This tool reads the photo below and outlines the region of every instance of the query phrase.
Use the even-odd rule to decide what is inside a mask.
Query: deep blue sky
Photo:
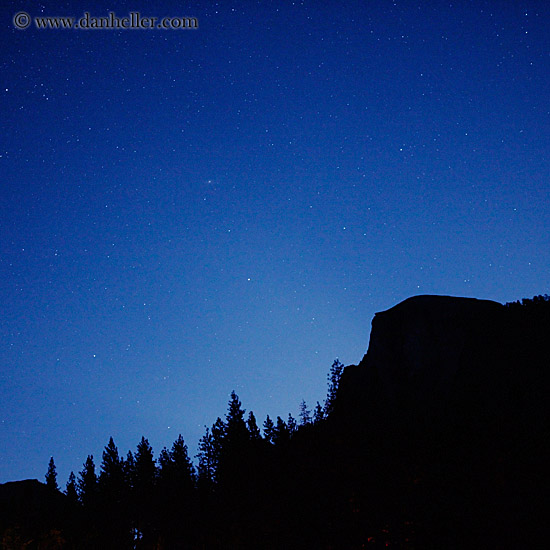
[[[413,294],[436,293],[509,301],[550,291],[550,221],[550,6],[545,2],[320,2],[142,2],[3,2],[1,10],[0,265],[0,482],[44,476],[50,455],[57,461],[60,485],[92,452],[97,464],[111,434],[124,454],[146,435],[157,453],[182,434],[194,455],[205,426],[224,414],[232,388],[259,419],[296,414],[302,397],[311,405],[325,397],[327,372],[336,356],[346,364],[358,362],[366,351],[372,315]],[[145,16],[197,16],[201,28],[193,31],[15,30],[11,17],[21,9],[34,16],[141,12]]]

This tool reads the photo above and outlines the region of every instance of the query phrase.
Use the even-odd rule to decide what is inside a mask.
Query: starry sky
[[[412,295],[433,293],[476,297],[504,302],[548,292],[550,285],[550,85],[550,5],[545,2],[278,1],[168,2],[48,2],[2,1],[0,47],[0,482],[28,478],[44,479],[50,455],[55,458],[62,487],[71,469],[77,472],[90,452],[100,464],[102,450],[111,435],[124,455],[145,435],[157,453],[182,433],[193,455],[206,426],[225,413],[231,389],[262,423],[266,415],[297,416],[302,397],[311,406],[326,396],[326,376],[335,357],[347,364],[359,362],[367,349],[372,316]],[[11,19],[20,10],[35,16],[129,15],[198,17],[198,30],[16,30]]]

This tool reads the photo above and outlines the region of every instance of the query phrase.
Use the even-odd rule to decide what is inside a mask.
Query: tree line
[[[196,467],[189,455],[188,448],[182,436],[178,437],[170,448],[163,448],[156,459],[147,437],[142,437],[135,451],[121,456],[112,436],[104,449],[100,464],[96,465],[93,455],[89,455],[78,473],[71,472],[64,491],[67,498],[77,511],[74,521],[75,528],[94,547],[111,548],[154,548],[215,547],[229,524],[225,521],[233,514],[242,514],[242,507],[250,505],[251,495],[260,488],[260,470],[286,449],[298,433],[316,429],[329,417],[334,408],[343,365],[337,358],[331,366],[328,376],[328,392],[323,404],[317,402],[312,412],[304,400],[300,403],[298,420],[289,413],[285,421],[280,415],[274,420],[268,415],[260,428],[252,410],[247,415],[237,394],[232,390],[225,416],[216,420],[199,441]],[[51,456],[45,478],[48,488],[59,490],[55,462]],[[218,517],[218,529],[212,529],[207,518]]]
[[[61,530],[68,544],[54,548],[163,550],[180,549],[277,549],[436,548],[537,548],[547,543],[548,398],[550,387],[548,336],[550,329],[550,296],[544,295],[494,308],[460,341],[461,358],[445,399],[428,403],[405,398],[395,406],[388,396],[381,375],[382,368],[399,368],[389,353],[383,364],[362,364],[345,369],[338,360],[330,367],[327,398],[310,409],[303,400],[297,417],[266,417],[262,423],[244,409],[236,393],[232,391],[225,414],[204,430],[194,464],[182,436],[155,457],[148,441],[143,437],[136,450],[121,458],[113,440],[109,440],[97,469],[90,455],[77,475],[71,474],[65,490],[65,500],[73,503],[72,514]],[[55,463],[51,458],[46,477],[47,485],[56,489]],[[442,361],[452,360],[456,350],[452,345]],[[444,329],[438,337],[445,339]]]

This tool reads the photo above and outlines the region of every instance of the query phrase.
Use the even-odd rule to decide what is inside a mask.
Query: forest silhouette
[[[543,547],[547,539],[548,420],[550,296],[544,295],[492,308],[469,303],[471,319],[462,311],[461,298],[442,303],[456,309],[451,323],[459,328],[458,345],[451,337],[451,331],[436,315],[433,332],[418,326],[418,334],[394,332],[402,319],[420,310],[418,300],[375,319],[369,352],[360,364],[345,367],[336,359],[329,370],[327,397],[311,409],[302,401],[298,418],[267,417],[260,425],[253,412],[245,410],[236,392],[231,393],[226,412],[207,428],[199,443],[197,457],[190,457],[182,435],[156,455],[145,437],[123,457],[111,437],[100,459],[91,455],[60,491],[53,457],[49,462],[44,484],[31,480],[0,484],[0,530],[3,549],[213,549],[508,548]],[[457,365],[444,390],[432,383],[435,375],[422,367],[431,361],[441,373],[440,356]],[[415,355],[420,367],[401,384],[403,362],[396,350]],[[389,384],[385,372],[397,373]]]

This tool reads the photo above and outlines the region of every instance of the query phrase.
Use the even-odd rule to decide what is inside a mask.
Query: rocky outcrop
[[[383,312],[376,314],[373,320],[370,341],[367,353],[359,365],[346,368],[341,383],[341,394],[354,396],[359,388],[368,393],[370,401],[376,397],[363,385],[367,378],[376,383],[377,401],[382,401],[389,411],[401,412],[412,407],[419,410],[430,409],[449,399],[458,392],[457,384],[462,385],[468,376],[477,370],[481,373],[484,365],[494,362],[496,356],[502,353],[505,307],[495,302],[468,298],[423,295],[410,298]]]
[[[496,352],[499,334],[494,331],[499,324],[505,306],[491,301],[443,296],[418,296],[409,299],[374,317],[370,342],[367,354],[361,363],[364,368],[375,367],[378,371],[390,407],[413,406],[423,408],[449,398],[461,369],[472,370],[472,365],[485,363],[487,358]]]
[[[346,367],[341,378],[332,423],[332,438],[341,437],[347,444],[346,455],[354,458],[352,478],[367,487],[365,494],[377,494],[378,504],[385,503],[390,511],[403,510],[425,529],[418,547],[435,548],[491,548],[539,547],[539,542],[547,540],[548,478],[550,408],[548,398],[550,390],[550,299],[533,300],[507,307],[490,301],[442,296],[416,296],[374,316],[368,351],[359,364]]]

